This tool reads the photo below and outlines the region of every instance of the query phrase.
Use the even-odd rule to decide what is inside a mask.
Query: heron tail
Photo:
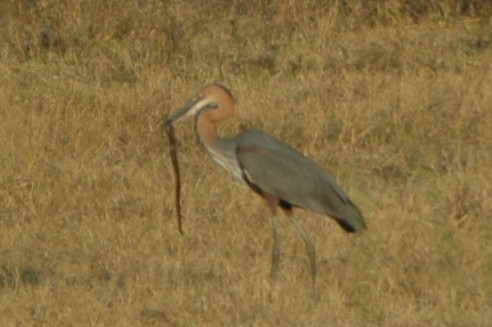
[[[345,231],[350,233],[359,232],[367,228],[365,220],[361,212],[355,204],[349,200],[344,206],[341,213],[340,217],[334,217],[337,222]]]

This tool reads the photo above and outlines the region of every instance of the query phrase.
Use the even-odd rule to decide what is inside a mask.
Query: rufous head
[[[218,121],[229,117],[233,112],[234,98],[228,89],[221,85],[217,84],[210,84],[201,89],[197,96],[192,99],[184,106],[174,114],[167,119],[166,124],[170,124],[191,118],[201,114],[207,112],[207,115],[211,121]]]

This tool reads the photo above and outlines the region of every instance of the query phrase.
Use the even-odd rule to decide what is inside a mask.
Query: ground
[[[170,326],[488,326],[492,318],[491,182],[492,178],[492,6],[486,1],[317,1],[303,2],[233,1],[11,1],[0,3],[0,300],[0,326],[136,326],[143,325]],[[162,118],[180,108],[206,84],[216,82],[227,86],[237,99],[235,118],[218,126],[221,136],[233,136],[249,126],[265,130],[318,162],[337,179],[366,217],[368,228],[363,234],[345,234],[332,219],[302,209],[295,213],[316,245],[318,256],[318,281],[313,289],[305,247],[286,217],[281,217],[282,257],[278,280],[269,279],[272,238],[269,211],[263,200],[212,163],[196,140],[192,122],[176,125],[182,178],[183,236],[177,230],[174,202],[174,182],[167,140],[161,128]]]

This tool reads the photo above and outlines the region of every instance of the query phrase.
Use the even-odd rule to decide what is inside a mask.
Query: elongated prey
[[[179,232],[183,235],[184,233],[182,228],[181,207],[180,192],[181,184],[179,167],[177,149],[177,144],[174,129],[172,123],[169,119],[165,122],[164,126],[166,130],[169,142],[170,156],[173,168],[175,181],[175,201],[177,216],[177,220],[178,228]]]

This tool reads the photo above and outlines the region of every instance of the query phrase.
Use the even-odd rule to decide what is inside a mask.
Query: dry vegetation
[[[279,325],[292,326],[487,326],[492,319],[491,183],[492,179],[492,6],[489,1],[366,1],[360,0],[334,1],[136,1],[2,0],[0,4],[0,326],[148,325],[193,326]],[[268,279],[272,241],[269,212],[260,199],[215,166],[197,145],[191,124],[176,126],[180,142],[185,236],[178,235],[173,209],[173,181],[166,140],[158,124],[162,116],[176,109],[205,84],[215,82],[227,85],[238,99],[236,119],[222,125],[221,134],[231,135],[250,125],[261,128],[294,145],[333,173],[366,215],[370,229],[361,235],[345,235],[332,220],[307,211],[296,211],[317,246],[319,277],[314,295],[303,244],[286,218],[282,222],[283,252],[279,281]]]

